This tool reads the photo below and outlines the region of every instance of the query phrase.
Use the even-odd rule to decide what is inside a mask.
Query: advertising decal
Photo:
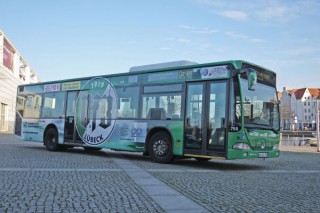
[[[200,72],[202,80],[203,79],[209,79],[209,78],[213,79],[224,78],[228,77],[228,74],[229,72],[226,66],[213,66],[215,67],[210,67],[198,68],[194,69],[194,72]]]
[[[113,132],[117,117],[117,100],[116,93],[115,89],[108,79],[100,78],[94,78],[86,83],[82,88],[77,100],[76,121],[76,127],[79,134],[81,138],[86,144],[91,145],[99,145],[105,142],[110,136]]]
[[[9,43],[5,40],[4,39],[3,48],[3,65],[8,68],[8,69],[13,70],[13,53],[12,48]]]

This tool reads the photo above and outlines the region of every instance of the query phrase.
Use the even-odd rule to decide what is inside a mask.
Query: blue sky
[[[0,0],[1,7],[0,28],[6,35],[38,75],[45,81],[122,72],[126,72],[133,66],[179,60],[187,60],[203,63],[236,59],[243,59],[266,67],[276,72],[278,77],[277,84],[279,91],[286,85],[289,89],[294,88],[309,87],[320,88],[320,1],[316,0],[240,0],[112,0],[57,0],[53,1],[33,0]]]

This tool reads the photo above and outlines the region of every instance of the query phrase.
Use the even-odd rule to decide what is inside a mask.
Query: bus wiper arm
[[[245,127],[249,129],[258,129],[271,130],[275,132],[276,133],[278,133],[278,129],[276,129],[268,125],[264,124],[251,124],[250,126],[246,125]]]

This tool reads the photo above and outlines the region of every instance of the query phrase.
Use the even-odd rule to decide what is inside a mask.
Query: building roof
[[[304,94],[307,89],[308,88],[303,88],[299,89],[293,89],[293,91],[297,100],[303,99],[302,98]]]
[[[320,99],[320,88],[301,88],[299,89],[295,89],[287,90],[289,96],[293,96],[291,95],[294,94],[297,100],[303,99],[302,98],[306,91],[308,89],[312,97],[316,99]],[[279,97],[280,100],[281,96],[281,95],[277,97]],[[279,93],[277,94],[279,95]]]
[[[287,90],[289,96],[291,96],[294,91],[293,89],[291,90]]]
[[[320,99],[320,89],[318,88],[310,88],[308,89],[310,93],[312,96],[313,97],[317,99]]]

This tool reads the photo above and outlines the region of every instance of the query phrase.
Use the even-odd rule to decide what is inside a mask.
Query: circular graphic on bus
[[[117,114],[117,105],[116,92],[110,81],[106,79],[102,78],[94,78],[86,83],[82,88],[79,94],[76,104],[76,127],[79,134],[81,138],[86,144],[93,145],[99,145],[105,142],[110,136],[114,128],[116,122]]]

